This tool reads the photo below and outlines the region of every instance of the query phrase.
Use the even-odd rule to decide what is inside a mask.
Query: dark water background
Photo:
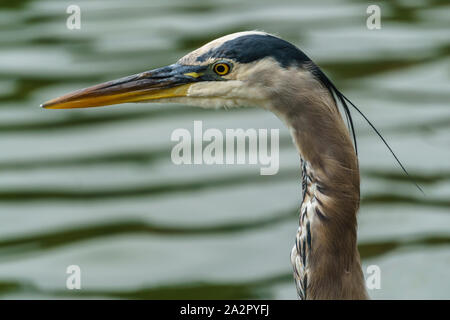
[[[203,43],[230,32],[257,29],[277,34],[301,47],[366,114],[379,128],[425,191],[425,197],[408,181],[380,141],[364,122],[356,115],[362,177],[362,202],[359,218],[359,248],[365,268],[374,263],[382,270],[381,290],[370,290],[372,298],[450,298],[450,150],[449,1],[378,1],[382,15],[382,29],[371,31],[366,28],[366,1],[334,0],[320,1],[246,1],[228,0],[192,1],[142,0],[120,1],[0,1],[0,298],[295,298],[289,256],[296,230],[301,187],[298,158],[284,125],[272,114],[254,109],[211,111],[176,105],[130,104],[98,109],[61,111],[41,110],[38,104],[61,94],[107,80],[169,64]],[[192,130],[193,120],[202,120],[206,128],[281,128],[281,167],[278,175],[262,177],[257,166],[174,166],[170,160],[170,134],[176,127]],[[82,290],[76,292],[65,289],[66,267],[72,264],[80,265],[82,272]],[[82,30],[67,30],[65,9],[71,4],[80,5],[82,12]]]

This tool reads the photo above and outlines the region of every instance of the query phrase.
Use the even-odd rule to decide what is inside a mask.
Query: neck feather
[[[327,89],[320,85],[309,73],[297,73],[300,89],[295,90],[295,82],[289,86],[283,94],[274,95],[274,110],[286,123],[290,129],[296,146],[302,160],[302,180],[303,198],[300,214],[300,224],[291,257],[294,268],[294,277],[296,281],[299,297],[306,299],[363,299],[367,298],[357,245],[357,221],[356,216],[360,200],[359,171],[357,158],[347,129],[333,99]]]

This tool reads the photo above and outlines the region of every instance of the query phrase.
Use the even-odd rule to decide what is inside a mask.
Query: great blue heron
[[[262,32],[251,31],[231,34],[215,40],[184,56],[175,64],[86,88],[46,102],[42,107],[49,109],[82,108],[109,105],[130,102],[175,102],[210,108],[248,106],[262,107],[275,113],[288,127],[301,159],[303,197],[300,210],[300,224],[291,256],[298,296],[302,299],[368,299],[357,244],[357,213],[360,201],[360,180],[355,140],[353,144],[349,131],[354,135],[353,125],[347,103],[351,103],[332,83],[318,67],[297,47],[275,36]],[[351,130],[347,130],[338,108],[338,101],[342,104]]]

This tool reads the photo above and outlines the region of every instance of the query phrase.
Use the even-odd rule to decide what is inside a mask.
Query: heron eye
[[[215,73],[221,76],[228,74],[230,71],[230,66],[227,64],[222,62],[214,65],[213,69]]]

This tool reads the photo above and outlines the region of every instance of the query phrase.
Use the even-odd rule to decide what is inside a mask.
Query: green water
[[[380,141],[355,113],[362,177],[362,203],[359,215],[359,248],[364,266],[375,264],[381,268],[381,289],[368,291],[372,298],[450,298],[450,107],[450,69],[449,4],[445,1],[377,1],[381,8],[382,29],[370,31],[366,28],[366,7],[372,3],[361,1],[246,1],[228,0],[192,1],[142,0],[120,1],[18,1],[0,1],[0,298],[259,298],[296,299],[289,257],[297,226],[297,214],[301,192],[298,156],[282,123],[270,113],[254,109],[210,111],[177,105],[130,104],[104,108],[80,110],[41,110],[38,104],[67,92],[107,80],[169,64],[203,43],[230,32],[255,29],[276,33],[302,48],[366,114],[381,131],[425,192],[425,197],[409,182]],[[260,176],[258,166],[174,166],[170,160],[170,133],[177,128],[192,129],[194,120],[202,120],[206,128],[279,128],[281,137],[280,173],[274,176]],[[79,265],[82,273],[82,290],[66,290],[66,267],[73,264]],[[67,30],[65,9],[71,4],[79,4],[82,13],[81,30]]]

